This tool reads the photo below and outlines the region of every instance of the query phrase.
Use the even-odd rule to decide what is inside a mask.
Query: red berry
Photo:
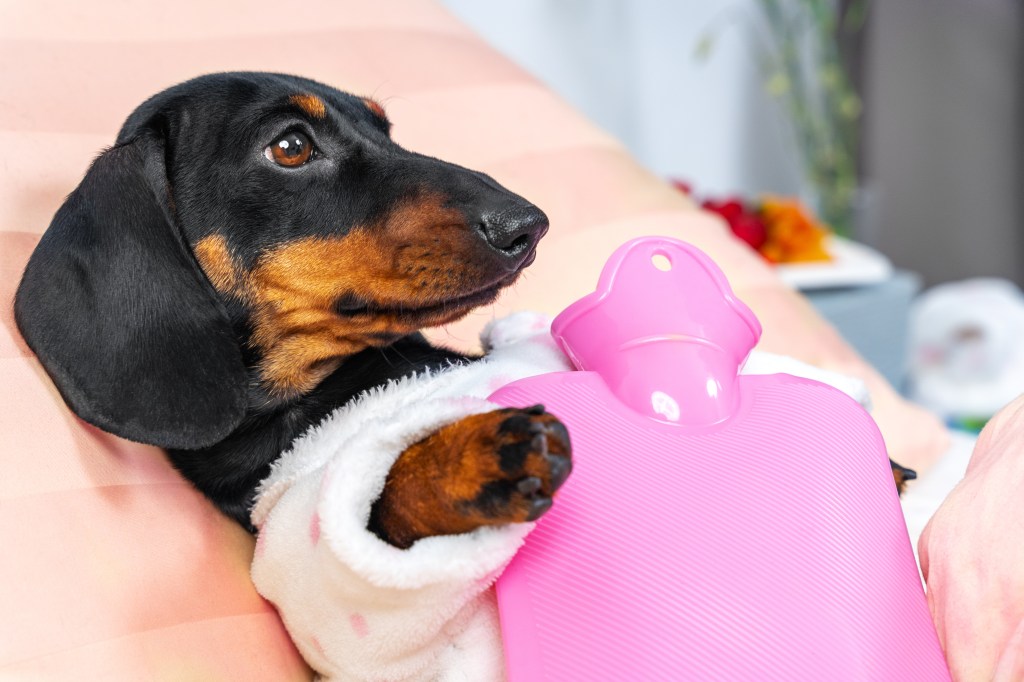
[[[742,203],[734,198],[720,205],[720,212],[726,219],[731,224],[745,216],[745,209]]]
[[[737,220],[730,223],[733,233],[756,250],[761,248],[767,240],[767,232],[764,224],[758,217],[748,214],[740,216]]]

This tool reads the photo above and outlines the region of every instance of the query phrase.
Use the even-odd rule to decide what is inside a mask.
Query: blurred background
[[[939,393],[988,392],[997,378],[1004,382],[998,401],[1024,391],[1024,361],[1015,348],[1024,323],[1024,301],[1018,289],[1024,282],[1024,3],[1017,0],[785,0],[657,1],[525,0],[509,3],[444,0],[447,7],[501,50],[617,137],[655,174],[689,184],[696,199],[756,199],[767,193],[792,196],[839,224],[852,239],[876,249],[895,266],[890,276],[869,286],[811,287],[806,293],[852,343],[892,381],[913,394],[929,371],[941,373]],[[920,292],[940,294],[922,314]],[[825,206],[834,199],[845,206],[834,218]],[[968,404],[961,412],[989,410]],[[952,283],[952,301],[948,289],[930,286]],[[969,278],[971,295],[959,285]],[[922,402],[936,401],[916,390]]]
[[[798,15],[804,6],[836,4],[840,14],[863,3],[863,17],[849,32],[835,32],[844,51],[842,64],[862,102],[858,173],[864,206],[856,237],[884,251],[897,265],[921,274],[927,284],[980,275],[999,275],[1024,285],[1024,198],[1020,191],[1024,172],[1024,4],[1017,0],[890,0],[862,3],[764,2],[757,0],[643,2],[572,0],[520,0],[514,3],[482,3],[471,0],[443,0],[450,9],[500,49],[624,142],[643,164],[659,175],[687,180],[698,193],[756,195],[765,192],[799,194],[804,190],[800,159],[786,109],[765,74],[766,53],[778,49],[764,6],[777,5]],[[819,26],[808,25],[799,30],[811,35]]]

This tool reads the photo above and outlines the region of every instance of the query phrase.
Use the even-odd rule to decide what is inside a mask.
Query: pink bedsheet
[[[894,457],[911,466],[924,467],[942,449],[942,431],[933,420],[902,402],[797,295],[785,289],[762,262],[729,236],[720,223],[636,165],[619,143],[589,123],[429,0],[397,0],[386,3],[315,0],[294,6],[257,0],[132,3],[109,0],[81,3],[36,0],[4,5],[0,34],[0,150],[0,431],[3,435],[0,507],[0,679],[288,680],[308,677],[271,608],[258,598],[246,578],[253,542],[216,513],[171,470],[161,452],[98,432],[71,415],[14,328],[10,302],[22,267],[53,213],[99,151],[111,143],[122,120],[144,98],[169,85],[204,72],[243,69],[295,72],[381,100],[395,123],[394,136],[407,147],[485,171],[547,210],[553,228],[526,279],[495,306],[435,335],[458,346],[472,347],[481,326],[495,314],[527,307],[555,312],[592,287],[602,263],[615,246],[632,236],[661,232],[691,241],[714,257],[766,327],[762,347],[867,378],[874,393],[878,418]]]

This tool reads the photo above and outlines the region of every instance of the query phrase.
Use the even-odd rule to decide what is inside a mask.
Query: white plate
[[[828,237],[825,245],[833,260],[826,262],[796,263],[780,264],[774,267],[782,280],[796,289],[805,290],[839,287],[859,286],[880,283],[891,277],[893,270],[891,262],[881,253],[860,243],[833,235]]]

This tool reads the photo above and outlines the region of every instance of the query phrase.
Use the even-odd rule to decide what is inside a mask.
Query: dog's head
[[[127,120],[114,146],[101,155],[57,213],[30,260],[16,298],[16,315],[21,331],[76,414],[98,427],[134,440],[175,448],[198,448],[217,443],[238,426],[254,400],[283,402],[305,394],[352,353],[389,343],[420,328],[449,322],[492,300],[531,262],[548,222],[543,212],[483,174],[407,151],[390,140],[388,120],[380,104],[301,78],[274,74],[238,73],[206,76],[168,89],[142,104]]]

